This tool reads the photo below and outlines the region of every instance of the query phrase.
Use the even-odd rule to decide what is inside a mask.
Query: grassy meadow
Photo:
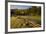
[[[11,18],[10,22],[11,20],[10,24],[11,28],[36,28],[41,27],[41,7],[36,8],[38,7],[35,6],[32,6],[32,8],[24,9],[11,9],[11,15],[10,20]]]
[[[29,27],[33,28],[36,27],[40,27],[41,24],[40,19],[41,21],[40,16],[15,16],[17,17],[12,16],[11,19],[11,28],[31,28]]]

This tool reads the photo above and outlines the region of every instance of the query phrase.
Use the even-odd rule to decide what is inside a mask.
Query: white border
[[[43,4],[36,4],[26,3],[28,4],[24,3],[13,3],[9,2],[8,5],[8,32],[12,32],[19,31],[28,31],[39,30],[43,30]],[[21,5],[32,6],[41,6],[41,27],[39,28],[26,28],[14,29],[10,29],[10,5]]]

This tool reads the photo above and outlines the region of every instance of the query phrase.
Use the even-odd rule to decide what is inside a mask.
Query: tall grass
[[[11,19],[11,28],[31,28],[40,27],[41,23],[41,17],[39,16],[12,16]]]

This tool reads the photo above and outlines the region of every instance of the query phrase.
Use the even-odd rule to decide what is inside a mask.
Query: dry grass
[[[39,16],[15,16],[17,17],[13,16],[11,18],[11,28],[31,28],[40,27],[40,22],[41,24],[40,20],[41,22],[41,17]]]

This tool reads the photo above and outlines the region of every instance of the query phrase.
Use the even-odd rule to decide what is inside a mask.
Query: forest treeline
[[[15,15],[13,16],[18,15],[31,15],[32,16],[39,15],[40,17],[41,13],[41,7],[32,6],[32,8],[24,9],[11,9],[11,16],[12,16]]]

